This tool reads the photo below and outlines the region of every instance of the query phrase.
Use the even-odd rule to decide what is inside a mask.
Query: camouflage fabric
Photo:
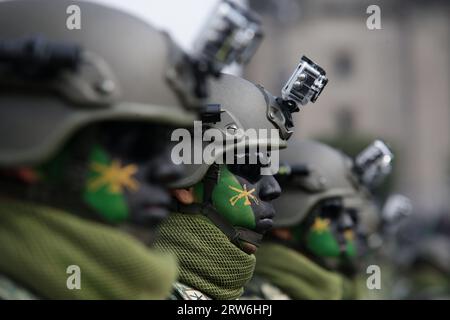
[[[351,278],[344,276],[342,276],[343,282],[343,300],[357,300],[362,298],[362,294],[360,286],[361,286],[361,280],[359,277],[355,277]]]
[[[233,300],[238,298],[242,295],[244,286],[252,277],[255,264],[255,256],[247,254],[230,242],[224,233],[213,224],[207,217],[200,215],[173,213],[166,221],[161,224],[160,235],[155,244],[155,248],[175,255],[179,263],[179,281],[188,286],[205,293],[213,299],[222,300]]]
[[[50,299],[164,299],[170,295],[171,287],[176,278],[176,262],[172,256],[152,250],[134,238],[112,227],[87,220],[57,209],[8,199],[0,198],[0,273],[14,279],[43,298]],[[70,291],[67,286],[67,268],[71,265],[79,266],[81,274],[80,289]],[[5,292],[14,292],[16,287],[4,284]]]
[[[256,254],[257,263],[255,269],[255,274],[268,280],[272,286],[269,290],[275,287],[287,294],[291,299],[306,300],[311,300],[330,299],[337,300],[342,299],[343,289],[344,287],[341,276],[337,273],[326,270],[297,251],[286,246],[277,243],[267,242],[261,245]]]

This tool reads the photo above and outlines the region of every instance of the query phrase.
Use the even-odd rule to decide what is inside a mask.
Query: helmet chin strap
[[[196,214],[200,213],[205,216],[228,237],[229,240],[238,247],[242,249],[242,241],[252,244],[258,247],[262,241],[263,235],[249,229],[240,227],[236,227],[230,224],[214,207],[212,203],[212,196],[213,190],[218,181],[219,173],[219,166],[214,163],[209,168],[203,180],[204,187],[203,190],[203,204],[193,204],[185,205],[178,202],[176,210],[181,213],[192,214]]]

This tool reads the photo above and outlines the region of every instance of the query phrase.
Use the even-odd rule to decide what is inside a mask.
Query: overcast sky
[[[150,22],[155,26],[168,31],[177,42],[181,46],[186,50],[190,50],[194,38],[212,11],[219,0],[191,0],[189,1],[183,0],[92,0],[87,1],[97,2],[127,10],[144,19]]]
[[[84,0],[86,1],[97,2],[127,10],[136,15],[149,22],[153,25],[170,33],[172,37],[182,48],[188,52],[192,49],[193,41],[220,0]],[[236,64],[224,69],[223,72],[238,75],[242,74],[242,68]],[[246,3],[246,0],[232,0],[241,3]]]

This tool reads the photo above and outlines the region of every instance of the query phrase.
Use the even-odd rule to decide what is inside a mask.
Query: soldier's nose
[[[266,201],[271,201],[277,198],[281,195],[281,187],[273,176],[264,176],[259,183],[259,194],[258,194],[261,200]]]

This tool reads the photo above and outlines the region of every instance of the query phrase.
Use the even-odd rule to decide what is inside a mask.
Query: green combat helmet
[[[178,124],[188,124],[196,119],[183,108],[200,106],[189,90],[189,84],[194,82],[193,75],[191,80],[183,78],[189,75],[176,73],[187,67],[182,54],[166,35],[151,28],[145,23],[132,16],[88,2],[76,2],[81,11],[80,30],[71,30],[67,25],[69,16],[66,12],[74,2],[66,1],[19,1],[2,2],[0,40],[0,82],[1,88],[0,165],[5,166],[41,162],[51,155],[78,129],[94,122],[109,120],[145,120]],[[36,14],[45,8],[46,17]],[[53,92],[58,94],[42,94],[42,92]]]
[[[223,154],[236,148],[248,147],[261,145],[267,147],[272,145],[270,139],[245,139],[236,135],[240,130],[244,131],[248,129],[269,131],[273,129],[278,130],[281,140],[287,140],[292,135],[294,127],[292,113],[299,111],[298,105],[304,106],[310,102],[316,102],[328,82],[325,71],[311,60],[303,55],[299,64],[282,90],[282,97],[276,97],[271,94],[260,85],[256,85],[259,90],[255,90],[255,85],[247,81],[223,74],[224,80],[211,83],[211,95],[208,101],[208,105],[203,114],[202,121],[207,124],[207,128],[214,128],[224,133],[227,141],[231,139],[238,139],[234,144],[228,144],[223,148],[217,146],[216,159],[212,157],[201,163],[188,166],[188,173],[185,178],[171,185],[175,188],[191,186],[200,181],[206,173],[211,163],[220,158]],[[241,85],[243,91],[249,95],[247,96],[240,93]]]
[[[132,15],[103,5],[82,1],[19,0],[0,2],[0,253],[0,287],[10,288],[13,279],[41,298],[130,299],[166,298],[176,275],[176,265],[173,259],[154,251],[113,226],[119,223],[136,227],[154,227],[167,216],[170,197],[165,186],[180,177],[180,168],[169,160],[170,127],[190,126],[196,118],[201,102],[198,87],[204,86],[205,75],[167,36]],[[68,272],[79,268],[82,274],[79,290],[69,288]],[[12,298],[20,289],[0,289],[1,297]]]
[[[274,220],[274,227],[288,227],[296,225],[302,222],[311,211],[323,200],[337,198],[341,198],[349,205],[355,205],[361,203],[357,194],[358,188],[357,178],[353,171],[353,163],[351,159],[339,151],[318,142],[304,140],[292,142],[287,150],[282,152],[280,160],[281,164],[278,179],[281,185],[284,187],[283,196],[274,202],[277,212],[276,218]]]
[[[245,298],[255,298],[278,299],[284,296],[293,299],[342,299],[343,284],[341,277],[336,273],[328,270],[328,260],[335,260],[344,255],[352,257],[355,253],[354,235],[357,212],[363,203],[359,193],[360,184],[354,171],[352,159],[335,149],[315,141],[301,140],[290,143],[287,149],[280,152],[280,168],[277,177],[283,191],[282,195],[273,202],[276,212],[274,219],[274,228],[266,238],[256,255],[257,261],[254,280],[246,287]]]

